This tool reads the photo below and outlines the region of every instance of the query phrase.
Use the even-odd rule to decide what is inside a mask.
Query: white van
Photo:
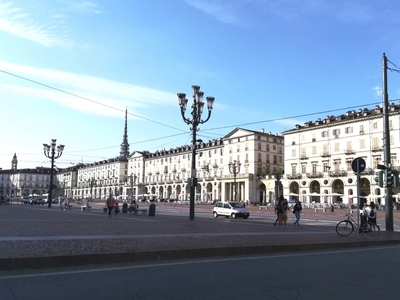
[[[231,217],[234,219],[238,217],[242,217],[246,220],[248,218],[250,214],[248,210],[244,208],[243,204],[239,202],[229,202],[217,201],[215,204],[213,211],[213,216],[216,218],[221,215],[222,216]]]

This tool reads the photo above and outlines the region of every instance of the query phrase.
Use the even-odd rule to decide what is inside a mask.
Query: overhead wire
[[[335,112],[339,111],[350,110],[357,108],[380,104],[382,102],[374,102],[372,103],[347,107],[328,110],[285,117],[264,120],[230,125],[204,129],[203,128],[202,132],[206,132],[218,130],[222,129],[242,127],[252,125],[263,123],[267,123],[279,121],[299,118],[303,118],[309,116],[317,115]],[[121,112],[125,112],[125,110],[114,107],[79,95],[45,84],[4,70],[0,69],[0,73],[1,72],[6,74],[35,84],[40,85],[53,90],[87,101]],[[160,137],[150,139],[136,142],[131,144],[138,144],[145,143],[157,140],[165,139],[177,136],[189,134],[190,132],[145,117],[135,114],[127,112],[128,114],[144,120],[177,130],[182,132],[182,133]],[[94,151],[107,149],[119,147],[119,146],[113,146],[91,149],[73,151],[69,153]],[[395,64],[388,60],[391,64],[398,68]],[[400,69],[398,70],[393,69],[393,71],[400,71]],[[395,101],[400,99],[389,100],[391,101]],[[208,135],[199,134],[206,137]]]

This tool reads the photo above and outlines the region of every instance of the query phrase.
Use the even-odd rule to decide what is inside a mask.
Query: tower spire
[[[15,152],[12,160],[12,165],[11,169],[13,170],[17,170],[17,166],[18,162],[17,157]]]
[[[123,157],[128,157],[129,155],[129,147],[127,131],[127,110],[126,108],[125,117],[125,123],[124,130],[123,141],[120,148],[120,156]]]

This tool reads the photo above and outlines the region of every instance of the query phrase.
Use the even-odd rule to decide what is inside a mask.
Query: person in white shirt
[[[65,210],[68,208],[69,200],[67,196],[64,197],[64,202]]]

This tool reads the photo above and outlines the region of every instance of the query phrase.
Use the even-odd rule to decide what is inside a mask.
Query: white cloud
[[[171,93],[156,90],[148,87],[138,86],[90,76],[54,70],[34,68],[28,66],[18,65],[0,61],[0,69],[7,72],[36,81],[51,87],[68,92],[64,93],[44,86],[30,87],[22,85],[8,84],[2,83],[0,86],[3,91],[7,91],[11,93],[50,100],[59,103],[64,106],[91,114],[120,117],[122,111],[127,107],[131,114],[138,114],[137,109],[155,106],[176,106],[176,95]]]
[[[69,37],[64,28],[60,27],[58,23],[51,23],[43,25],[34,20],[32,15],[15,6],[12,2],[4,2],[0,0],[0,30],[20,38],[29,40],[47,47],[70,47],[75,45],[76,43]]]
[[[237,23],[237,16],[236,11],[238,2],[225,1],[213,0],[185,0],[186,3],[207,14],[215,18],[221,22],[226,23]]]
[[[382,88],[379,86],[377,86],[372,89],[375,91],[375,95],[378,97],[382,96]]]

